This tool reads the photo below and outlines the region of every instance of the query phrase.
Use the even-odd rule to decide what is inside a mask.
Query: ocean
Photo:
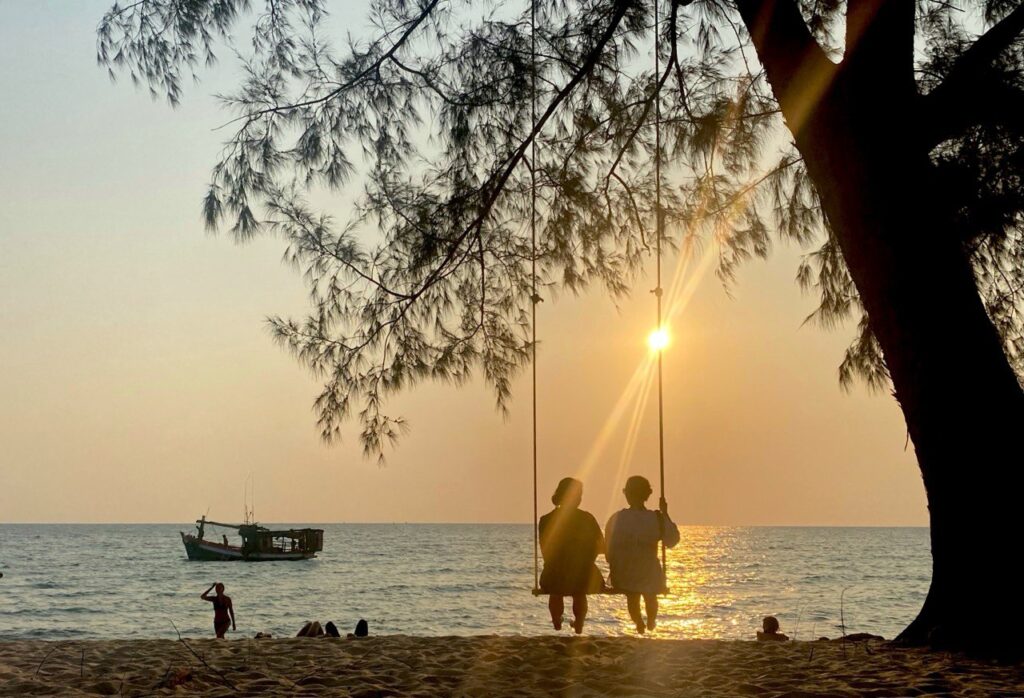
[[[533,542],[531,525],[421,524],[316,524],[325,530],[324,550],[315,561],[253,563],[188,561],[178,532],[194,530],[192,525],[66,525],[4,524],[0,534],[0,639],[176,638],[176,628],[185,636],[212,636],[212,609],[198,597],[212,582],[223,581],[236,609],[238,630],[228,637],[250,637],[260,631],[280,636],[294,635],[306,620],[334,621],[344,633],[365,617],[373,634],[447,635],[491,634],[522,635],[552,633],[544,597],[533,598]],[[891,638],[913,618],[924,600],[930,577],[929,538],[926,528],[724,527],[685,526],[679,547],[669,551],[669,596],[663,597],[657,637],[752,639],[764,614],[777,616],[785,633],[802,640],[864,631]],[[632,634],[622,596],[592,596],[586,633],[598,635]]]

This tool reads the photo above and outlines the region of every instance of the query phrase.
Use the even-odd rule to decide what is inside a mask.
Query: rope
[[[662,331],[662,257],[663,217],[661,205],[661,138],[660,123],[661,117],[659,84],[660,76],[660,25],[658,0],[654,0],[654,9],[655,97],[655,173],[656,277],[657,283],[654,291],[656,298],[656,330]],[[663,351],[659,349],[657,357],[658,399],[659,467],[659,512],[666,507],[665,488],[664,410],[663,403]],[[659,516],[661,561],[664,581],[663,586],[667,591],[667,571],[663,516]]]
[[[531,183],[531,217],[530,222],[531,244],[531,358],[532,380],[532,450],[533,472],[533,517],[534,551],[534,588],[539,589],[539,537],[538,482],[537,415],[537,371],[536,348],[536,311],[538,302],[536,260],[537,253],[536,230],[536,136],[531,141],[530,169]],[[536,0],[531,0],[531,117],[534,130],[537,123],[536,75]]]

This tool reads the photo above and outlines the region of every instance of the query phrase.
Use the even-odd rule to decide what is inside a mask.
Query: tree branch
[[[736,0],[736,5],[745,24],[760,61],[764,68],[791,131],[795,134],[802,129],[835,75],[836,67],[812,35],[794,0]]]
[[[962,89],[982,71],[989,67],[996,58],[1016,41],[1024,29],[1024,3],[1020,3],[1015,9],[994,25],[971,45],[956,61],[943,82],[928,95],[930,96],[941,91]]]
[[[561,88],[538,119],[528,135],[506,161],[504,168],[483,187],[487,194],[476,217],[453,242],[444,258],[416,291],[411,294],[410,303],[414,301],[436,282],[457,255],[462,243],[483,224],[512,174],[524,157],[530,145],[560,105],[575,89],[596,65],[606,45],[610,42],[630,5],[629,0],[616,0],[614,12],[606,28],[579,68],[566,85]]]
[[[220,128],[244,119],[247,125],[264,115],[291,111],[324,103],[357,85],[363,80],[378,73],[381,66],[386,62],[393,59],[396,53],[437,6],[441,0],[430,0],[417,17],[409,23],[406,29],[390,48],[383,53],[369,66],[348,81],[329,92],[316,98],[300,102],[270,107],[245,114],[223,124]],[[245,131],[244,125],[240,133]]]
[[[979,38],[957,59],[941,83],[920,100],[920,112],[927,117],[921,120],[925,126],[921,134],[928,146],[933,147],[973,125],[997,122],[1021,122],[1022,95],[1019,89],[998,81],[997,76],[989,70],[995,60],[1019,38],[1024,29],[1024,4],[1023,2]]]
[[[944,142],[965,133],[972,126],[993,126],[1000,125],[1020,127],[1024,125],[1024,90],[1001,82],[980,79],[967,86],[957,95],[946,93],[936,95],[934,91],[921,100],[921,111],[925,118],[920,119],[922,126],[918,135],[929,151]]]
[[[846,32],[843,68],[845,73],[853,73],[872,84],[876,93],[882,92],[901,99],[911,99],[917,94],[914,72],[915,3],[884,0],[848,0],[846,18]]]

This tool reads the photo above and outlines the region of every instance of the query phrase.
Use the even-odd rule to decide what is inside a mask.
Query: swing
[[[661,163],[660,96],[658,81],[660,74],[660,48],[658,0],[654,1],[655,106],[655,210],[656,288],[652,291],[656,299],[656,328],[649,339],[650,348],[657,353],[658,430],[659,446],[659,500],[660,552],[662,575],[662,587],[658,595],[668,595],[666,553],[664,538],[664,520],[660,512],[665,506],[665,464],[662,367],[662,354],[668,343],[668,336],[662,325],[662,258],[663,220],[661,205]],[[536,313],[537,305],[541,300],[537,292],[537,275],[536,266],[537,250],[536,227],[537,208],[536,185],[536,134],[531,141],[530,169],[531,181],[531,342],[533,498],[534,580],[532,596],[550,596],[540,585],[540,561],[538,487]],[[534,131],[537,125],[536,72],[536,0],[531,0],[531,64],[534,68],[531,77],[531,114]],[[588,595],[625,595],[625,591],[603,585],[600,590],[586,593]]]

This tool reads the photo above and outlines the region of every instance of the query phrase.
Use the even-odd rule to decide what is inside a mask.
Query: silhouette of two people
[[[576,478],[565,478],[560,481],[552,497],[555,509],[539,519],[540,544],[544,565],[540,580],[541,589],[549,595],[549,609],[553,626],[557,630],[562,628],[565,596],[572,596],[574,618],[571,626],[577,634],[582,632],[588,609],[587,594],[607,590],[596,562],[598,555],[604,553],[609,564],[611,587],[626,594],[629,613],[639,633],[655,628],[658,608],[657,596],[665,587],[664,575],[658,556],[658,543],[663,540],[668,548],[679,543],[679,530],[668,516],[666,503],[662,499],[660,511],[646,510],[646,502],[652,492],[650,484],[644,477],[634,476],[627,480],[624,491],[629,507],[611,515],[603,535],[594,515],[580,509],[584,486]],[[647,620],[642,617],[640,605],[641,597],[646,607]]]

